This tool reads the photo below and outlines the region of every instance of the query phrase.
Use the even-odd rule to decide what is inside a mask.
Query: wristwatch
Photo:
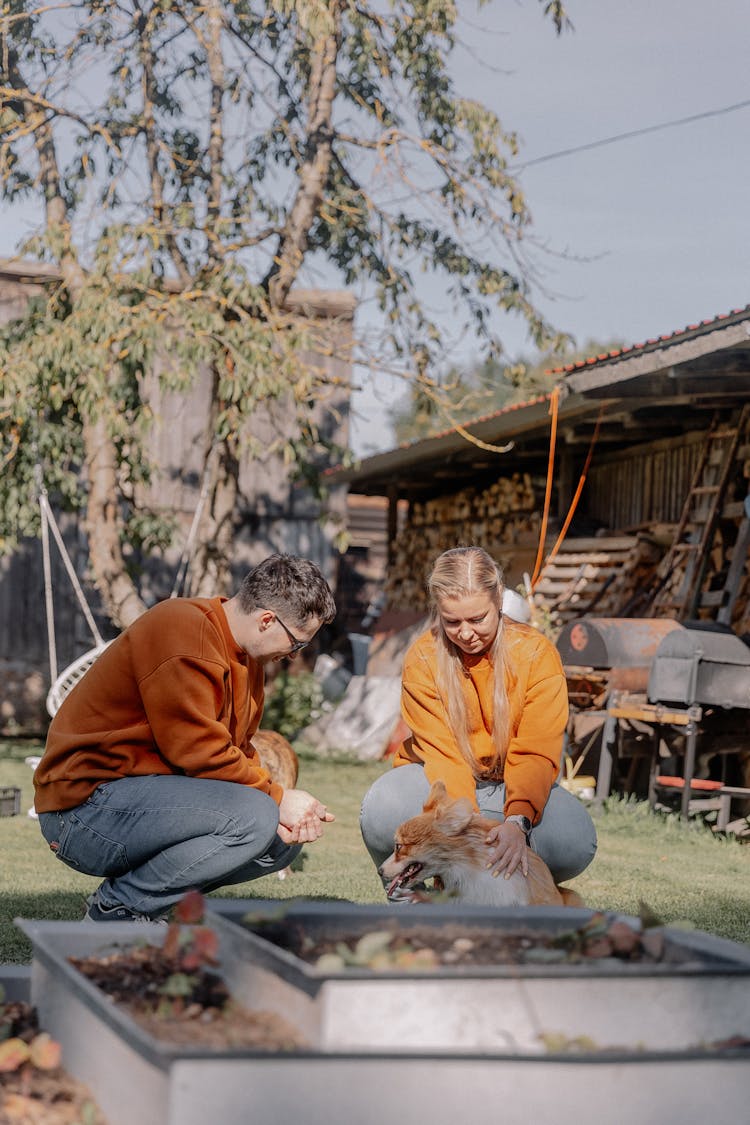
[[[515,814],[506,817],[504,822],[513,823],[519,826],[525,834],[527,845],[530,843],[530,837],[532,829],[532,822],[526,815]]]

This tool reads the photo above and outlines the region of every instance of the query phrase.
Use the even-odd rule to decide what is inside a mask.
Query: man
[[[206,892],[225,885],[247,881],[288,866],[303,844],[317,840],[333,815],[309,792],[276,786],[261,765],[251,740],[260,723],[264,698],[264,664],[296,655],[336,613],[330,587],[314,563],[292,555],[271,555],[248,573],[233,598],[174,598],[155,605],[112,642],[62,704],[50,725],[45,751],[34,777],[40,828],[55,856],[76,870],[106,878],[89,899],[87,920],[159,920],[191,887]]]

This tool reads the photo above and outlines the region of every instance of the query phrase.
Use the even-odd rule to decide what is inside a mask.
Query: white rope
[[[43,543],[45,531],[45,520],[51,529],[59,550],[69,578],[97,646],[104,645],[103,639],[97,627],[63,540],[48,501],[46,489],[42,488],[40,492],[40,504],[44,516],[43,525]],[[48,578],[45,574],[45,585]]]
[[[50,677],[53,682],[58,674],[52,591],[51,568],[48,527],[45,508],[46,496],[40,490],[39,495],[39,502],[41,514],[41,531],[45,596],[45,605],[47,625]]]
[[[173,586],[169,598],[175,598],[184,587],[191,561],[192,547],[196,537],[200,520],[208,495],[209,489],[211,460],[216,446],[212,446],[207,457],[202,478],[200,493],[187,538],[184,545],[178,565]]]

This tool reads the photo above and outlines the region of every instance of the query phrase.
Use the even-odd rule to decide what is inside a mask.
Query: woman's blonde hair
[[[492,734],[495,752],[493,761],[484,768],[489,776],[504,758],[510,736],[510,724],[506,674],[506,653],[503,641],[504,627],[502,608],[504,585],[501,570],[487,552],[477,547],[458,547],[444,552],[437,558],[427,581],[431,611],[430,624],[437,643],[437,685],[446,707],[449,722],[463,756],[476,775],[477,763],[470,746],[468,717],[463,685],[466,674],[460,649],[448,638],[442,623],[439,604],[442,599],[463,597],[483,593],[489,596],[499,615],[499,623],[496,635],[488,653],[494,667],[493,720]]]

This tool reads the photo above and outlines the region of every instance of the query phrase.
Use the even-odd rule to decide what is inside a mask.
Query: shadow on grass
[[[27,962],[31,960],[31,945],[28,940],[14,924],[14,918],[19,917],[30,919],[74,921],[81,921],[86,910],[85,895],[77,891],[28,894],[5,893],[0,896],[0,963],[10,963]]]
[[[5,893],[0,896],[0,963],[28,963],[31,959],[31,944],[24,934],[13,924],[16,917],[49,921],[81,921],[85,912],[85,894],[76,891],[30,894]],[[277,897],[272,895],[252,894],[243,886],[242,891],[232,895],[228,888],[208,898],[227,899],[238,898],[279,901],[280,906],[287,906],[296,896],[287,894]],[[321,894],[297,896],[306,901],[327,902],[345,902],[352,901],[342,896],[334,896]]]

